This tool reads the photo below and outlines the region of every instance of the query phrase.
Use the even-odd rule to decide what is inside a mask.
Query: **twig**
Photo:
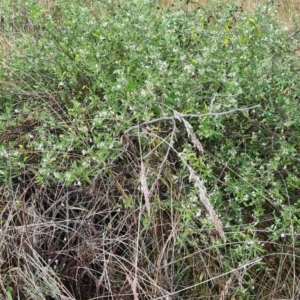
[[[133,130],[138,128],[142,126],[149,125],[163,121],[168,121],[176,119],[175,113],[179,117],[184,118],[202,118],[207,116],[211,116],[218,117],[223,115],[230,114],[238,112],[242,112],[261,107],[260,105],[256,105],[251,107],[243,108],[237,108],[222,112],[216,113],[211,113],[213,112],[202,114],[182,114],[174,110],[173,109],[174,115],[175,116],[163,117],[162,117],[148,121],[142,123],[131,127],[127,129],[124,133],[126,134]]]

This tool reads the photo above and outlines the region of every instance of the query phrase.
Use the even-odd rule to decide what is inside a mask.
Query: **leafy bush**
[[[295,297],[295,279],[298,271],[299,221],[299,113],[299,59],[292,50],[298,44],[260,6],[254,15],[236,11],[234,4],[189,10],[182,4],[172,11],[157,8],[152,1],[128,1],[116,4],[110,0],[105,3],[61,0],[47,9],[34,2],[0,7],[7,17],[1,25],[3,34],[17,32],[8,49],[2,52],[0,146],[2,209],[3,294],[15,299],[19,295],[39,299],[57,299],[59,293],[68,299],[114,298],[120,295],[158,299],[169,297],[187,298],[207,296],[213,298],[262,298]],[[26,240],[20,245],[23,233]]]

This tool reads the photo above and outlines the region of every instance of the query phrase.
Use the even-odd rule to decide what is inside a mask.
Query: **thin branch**
[[[261,107],[260,105],[256,105],[251,107],[243,108],[237,108],[222,112],[216,113],[211,113],[213,112],[202,114],[182,114],[174,110],[174,116],[164,117],[162,117],[148,121],[142,123],[131,127],[126,130],[125,135],[134,129],[140,128],[138,127],[154,124],[163,121],[168,121],[176,119],[175,113],[178,117],[178,115],[182,118],[202,118],[208,116],[212,116],[217,117],[238,112],[243,112],[247,111],[251,109],[255,109]]]

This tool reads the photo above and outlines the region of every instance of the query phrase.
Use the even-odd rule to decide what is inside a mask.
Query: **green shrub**
[[[279,287],[266,280],[265,271],[275,277],[280,268],[268,265],[270,256],[277,260],[283,259],[278,248],[287,252],[287,265],[297,270],[295,250],[300,243],[295,233],[299,231],[299,136],[299,58],[291,51],[297,44],[260,6],[253,16],[234,11],[234,5],[194,10],[158,10],[152,1],[127,1],[121,4],[60,0],[53,9],[55,16],[33,2],[16,6],[0,6],[12,18],[1,25],[4,32],[19,31],[11,41],[10,54],[2,52],[1,97],[0,179],[4,193],[14,192],[17,184],[28,184],[32,193],[46,186],[50,190],[55,186],[72,187],[92,195],[96,204],[92,207],[84,201],[74,208],[74,216],[92,222],[100,215],[95,190],[100,187],[108,200],[109,224],[119,223],[112,235],[116,242],[124,233],[129,235],[126,254],[120,254],[118,281],[131,283],[124,270],[126,263],[137,256],[140,285],[135,289],[153,293],[159,300],[167,291],[182,297],[219,297],[225,293],[240,299],[270,296],[269,291]],[[198,197],[205,189],[214,214],[207,213]],[[221,220],[226,241],[219,238],[214,229],[218,221],[213,218]],[[292,274],[287,280],[286,288],[277,293],[283,297],[290,297]],[[63,246],[59,255],[73,256],[72,247]],[[99,276],[95,262],[89,266],[92,278]],[[103,242],[106,246],[111,237],[105,228]],[[30,200],[22,204],[25,211],[31,207]],[[73,296],[83,295],[82,285]],[[220,285],[214,289],[208,284],[216,281]],[[76,248],[83,241],[79,238],[73,244]],[[71,275],[64,268],[61,278]],[[91,287],[89,297],[97,292]],[[8,292],[13,282],[7,281]],[[260,278],[267,281],[262,288]],[[20,12],[26,8],[26,18]],[[136,292],[131,281],[132,293]],[[65,247],[71,252],[64,254]]]

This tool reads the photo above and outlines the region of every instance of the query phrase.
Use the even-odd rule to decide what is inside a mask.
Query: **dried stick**
[[[148,121],[142,123],[131,127],[127,129],[124,133],[126,134],[133,130],[138,128],[142,126],[154,124],[163,121],[168,121],[176,119],[178,119],[178,116],[183,119],[188,118],[200,118],[200,119],[206,116],[212,116],[217,117],[238,112],[243,112],[247,111],[251,109],[259,108],[261,106],[259,105],[255,105],[255,106],[244,108],[237,108],[223,112],[215,113],[209,112],[211,113],[201,114],[182,114],[178,112],[175,110],[173,110],[174,114],[174,116],[164,117],[162,117]]]

